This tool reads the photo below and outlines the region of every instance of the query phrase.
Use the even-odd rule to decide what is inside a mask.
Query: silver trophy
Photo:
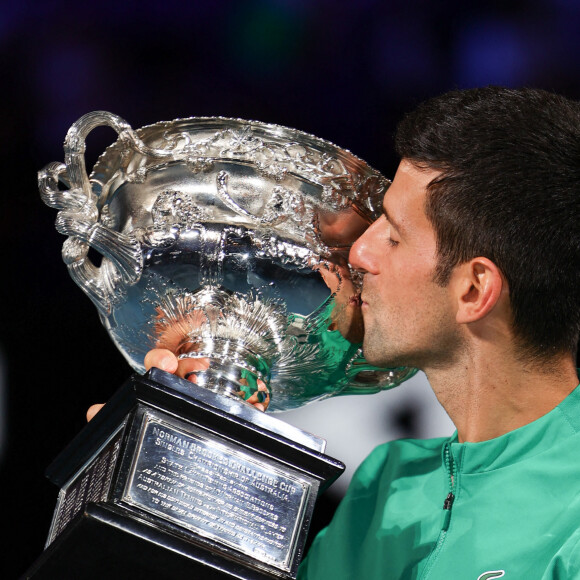
[[[38,176],[43,202],[59,210],[55,227],[67,237],[61,253],[73,279],[92,300],[109,335],[136,372],[50,467],[47,476],[61,488],[45,552],[31,570],[30,577],[52,577],[81,564],[97,577],[142,573],[170,578],[193,572],[209,578],[295,578],[316,496],[342,472],[342,464],[324,454],[325,441],[280,421],[269,412],[287,410],[330,396],[374,392],[395,386],[414,374],[414,368],[378,369],[366,363],[361,351],[363,324],[360,308],[360,278],[348,265],[348,249],[378,215],[388,181],[350,152],[303,132],[266,123],[222,118],[193,118],[162,122],[134,131],[124,120],[108,112],[92,112],[73,124],[65,139],[65,163],[50,163]],[[105,124],[118,132],[118,140],[103,153],[88,176],[85,166],[85,140],[90,131]],[[154,369],[144,375],[144,355],[153,348],[170,349],[180,359],[179,377]],[[268,414],[259,411],[250,404],[267,396]]]

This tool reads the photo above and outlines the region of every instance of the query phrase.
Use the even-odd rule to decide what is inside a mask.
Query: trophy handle
[[[95,111],[82,117],[72,125],[67,134],[64,145],[65,163],[51,163],[38,173],[39,187],[42,199],[48,205],[59,210],[56,221],[57,230],[68,237],[63,245],[62,254],[71,276],[77,285],[88,295],[102,315],[109,316],[114,300],[119,298],[121,285],[131,286],[139,281],[142,270],[142,255],[140,245],[134,235],[117,232],[99,221],[98,196],[94,193],[85,165],[85,142],[88,135],[94,128],[105,125],[114,129],[123,143],[129,148],[158,158],[171,156],[171,152],[154,150],[146,146],[122,118],[104,111]],[[97,267],[87,255],[91,247],[103,256],[102,264]]]

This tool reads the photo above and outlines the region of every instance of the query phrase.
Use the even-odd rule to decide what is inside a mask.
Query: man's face
[[[362,295],[362,308],[365,329],[363,347],[364,355],[369,363],[384,367],[411,366],[424,369],[432,365],[442,366],[452,357],[459,340],[452,297],[448,288],[442,288],[433,281],[434,271],[437,262],[435,233],[424,212],[426,186],[439,173],[429,170],[420,170],[403,159],[384,198],[383,213],[353,245],[350,254],[350,262],[356,268],[365,271]]]

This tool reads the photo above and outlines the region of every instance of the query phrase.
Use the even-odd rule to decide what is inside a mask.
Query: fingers
[[[210,367],[210,360],[207,358],[188,358],[178,359],[170,350],[164,349],[153,349],[147,353],[144,360],[145,368],[148,370],[153,367],[172,373],[191,382],[196,383],[197,381],[196,372],[205,371]],[[262,380],[257,380],[258,391],[253,394],[246,400],[260,411],[265,411],[269,405],[270,399],[269,392],[265,384]],[[86,413],[89,421],[102,406],[95,405]],[[89,416],[89,414],[94,407],[99,407]]]
[[[91,421],[95,415],[99,412],[104,405],[105,404],[94,404],[88,409],[86,414],[87,422]]]
[[[153,367],[155,367],[170,373],[176,373],[178,366],[178,359],[172,352],[166,349],[154,349],[149,351],[145,357],[144,362],[147,371],[148,370]]]
[[[179,360],[177,370],[175,374],[191,382],[196,383],[197,381],[196,372],[208,370],[210,363],[209,358],[185,358]]]
[[[269,393],[267,388],[264,382],[258,379],[258,391],[252,394],[247,400],[247,402],[251,403],[255,408],[261,411],[265,411],[269,405],[270,399]]]

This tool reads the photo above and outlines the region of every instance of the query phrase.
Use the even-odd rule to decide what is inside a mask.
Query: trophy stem
[[[269,382],[270,368],[264,358],[249,351],[237,342],[214,338],[209,340],[210,344],[204,344],[200,341],[190,342],[190,352],[183,352],[183,345],[179,355],[180,365],[184,370],[184,377],[189,380],[215,393],[246,402],[255,392],[259,394],[265,392],[259,388],[258,381],[266,386],[269,396],[270,392]]]
[[[207,285],[202,287],[196,292],[167,293],[156,307],[156,317],[153,322],[158,339],[155,347],[171,350],[180,360],[179,375],[214,392],[246,401],[255,394],[259,397],[264,385],[270,392],[271,367],[279,357],[287,319],[283,310],[276,304],[256,297],[239,295],[224,288]],[[257,385],[260,380],[262,389]]]

